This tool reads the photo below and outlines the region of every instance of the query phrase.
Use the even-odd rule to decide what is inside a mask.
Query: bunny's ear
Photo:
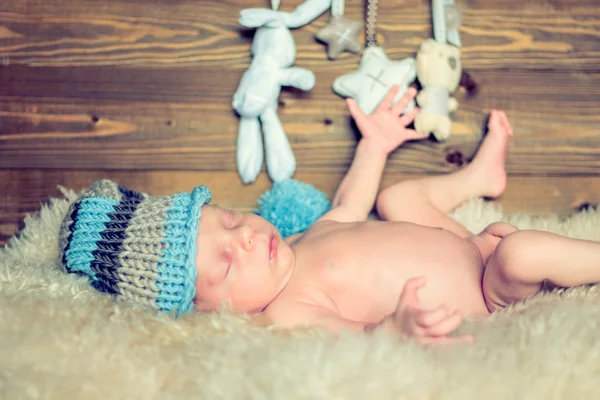
[[[435,45],[435,40],[431,39],[427,39],[421,44],[419,52],[422,53],[429,53],[433,51],[434,51]]]

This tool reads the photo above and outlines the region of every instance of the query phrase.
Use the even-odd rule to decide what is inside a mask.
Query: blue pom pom
[[[284,238],[294,234],[303,232],[319,218],[331,209],[331,204],[324,193],[312,185],[306,184],[293,179],[289,179],[283,181],[274,183],[273,188],[262,195],[258,202],[259,207],[255,212],[273,224],[279,231]]]

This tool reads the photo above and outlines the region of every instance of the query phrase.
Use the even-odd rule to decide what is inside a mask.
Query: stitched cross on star
[[[317,39],[327,44],[328,48],[328,57],[331,59],[335,59],[344,51],[349,51],[357,54],[361,49],[361,45],[357,42],[356,38],[362,27],[362,25],[358,22],[347,19],[342,16],[333,16],[330,20],[329,24],[323,28],[319,30],[316,34]]]
[[[414,58],[408,58],[398,61],[390,60],[379,46],[367,47],[363,55],[360,64],[357,70],[341,76],[336,79],[333,84],[333,90],[339,95],[345,97],[351,97],[355,99],[360,109],[366,114],[370,114],[393,85],[400,85],[400,90],[394,101],[395,102],[403,96],[411,83],[416,79],[416,63]],[[414,106],[413,101],[405,111],[411,110]]]

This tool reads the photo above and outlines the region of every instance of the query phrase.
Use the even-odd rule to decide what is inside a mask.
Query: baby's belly
[[[410,224],[392,224],[393,226],[364,226],[339,232],[337,239],[328,241],[328,252],[331,257],[325,257],[327,267],[321,268],[322,280],[342,317],[358,321],[378,321],[395,310],[405,282],[412,277],[425,276],[428,282],[418,293],[421,306],[425,308],[433,308],[443,305],[473,316],[488,315],[482,293],[481,284],[483,269],[481,257],[476,247],[467,240],[447,231]]]
[[[422,268],[405,266],[407,273],[406,279],[415,276],[425,275],[428,283],[419,291],[419,299],[424,309],[430,309],[444,305],[451,310],[459,309],[464,315],[476,317],[489,314],[484,299],[481,284],[482,280],[483,266],[479,254],[473,254],[473,257],[448,258],[422,266]]]

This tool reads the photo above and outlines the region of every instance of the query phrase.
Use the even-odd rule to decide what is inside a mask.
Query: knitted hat
[[[108,180],[101,180],[96,182],[71,205],[61,226],[59,237],[59,253],[66,271],[87,276],[92,286],[99,291],[134,301],[168,313],[175,312],[177,316],[192,310],[197,274],[195,265],[196,253],[196,241],[202,206],[210,202],[211,194],[206,186],[196,187],[192,193],[182,193],[166,196],[151,196],[128,189]]]

